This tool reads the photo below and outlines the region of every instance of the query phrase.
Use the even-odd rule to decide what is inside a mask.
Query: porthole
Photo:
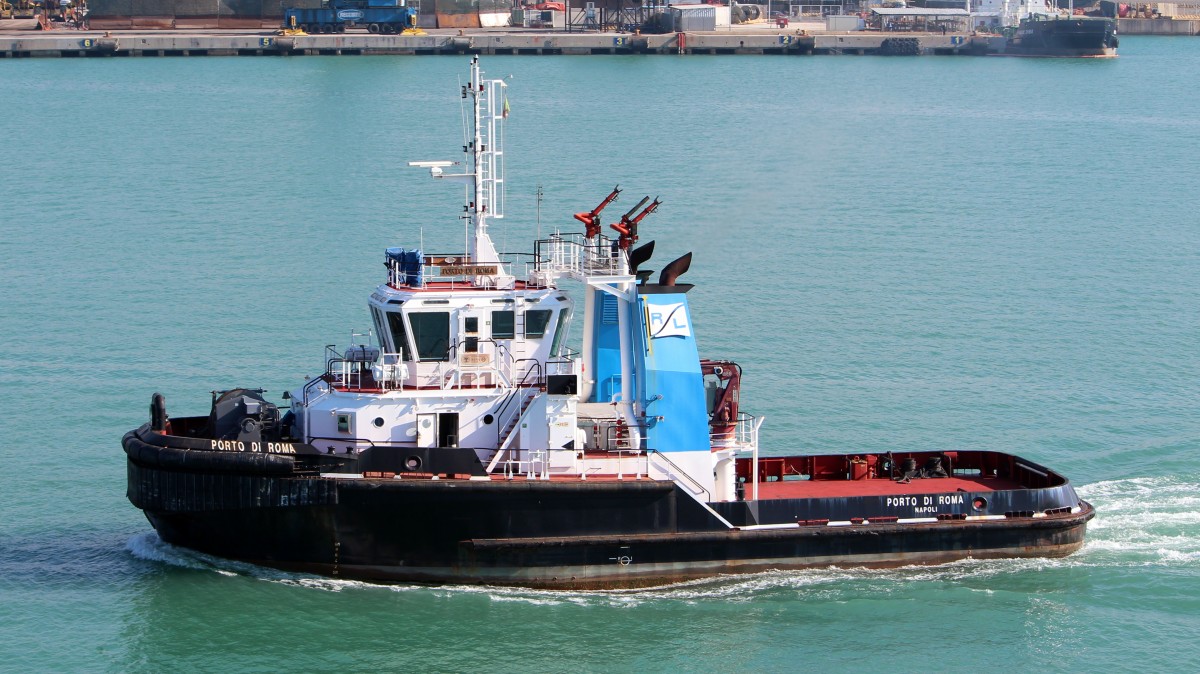
[[[492,414],[488,414],[483,417],[483,422],[488,425],[492,424],[494,422],[494,418]]]
[[[972,505],[973,509],[977,511],[986,509],[988,504],[986,499],[982,497],[978,497],[973,500]]]
[[[376,417],[373,421],[374,426],[377,427],[383,427],[383,426],[385,422],[383,418],[381,417]]]
[[[422,461],[420,457],[414,455],[408,457],[405,461],[405,465],[406,469],[414,471],[420,469],[422,465]]]

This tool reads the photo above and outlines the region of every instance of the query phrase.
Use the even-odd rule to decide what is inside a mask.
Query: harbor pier
[[[384,35],[351,31],[341,34],[280,34],[269,30],[219,31],[65,31],[42,32],[0,30],[0,58],[49,57],[359,55],[435,55],[458,54],[567,55],[616,54],[775,54],[806,55],[835,54],[928,55],[981,55],[1002,50],[1004,37],[961,33],[919,33],[851,32],[811,34],[803,30],[780,31],[688,32],[648,35],[633,33],[564,33],[482,30],[432,30],[422,35]]]

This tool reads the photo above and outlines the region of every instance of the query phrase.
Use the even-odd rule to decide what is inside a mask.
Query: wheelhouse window
[[[409,321],[411,326],[418,359],[422,361],[447,361],[449,356],[450,316],[449,312],[415,312],[409,314]]]
[[[463,346],[463,351],[469,353],[477,353],[479,350],[479,344],[480,338],[478,337],[479,327],[478,329],[479,319],[477,316],[468,316],[463,318],[463,331],[466,336],[461,338],[460,342]]]
[[[372,306],[370,308],[379,345],[382,349],[386,351],[390,348],[387,342],[387,333],[382,315],[379,309]]]
[[[497,339],[513,339],[515,336],[515,312],[511,310],[504,311],[491,311],[492,325],[492,338]]]
[[[543,337],[552,315],[552,310],[544,309],[538,309],[534,310],[528,310],[525,315],[525,338],[538,338]]]
[[[404,325],[403,314],[398,312],[388,312],[387,316],[388,320],[388,325],[392,339],[392,345],[395,353],[400,353],[403,361],[412,360]]]
[[[570,307],[563,307],[559,312],[558,320],[556,326],[551,349],[551,354],[557,357],[562,355],[561,352],[562,344],[568,328],[571,312]]]

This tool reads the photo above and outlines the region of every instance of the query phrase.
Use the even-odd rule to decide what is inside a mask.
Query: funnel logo
[[[649,331],[651,338],[675,336],[690,337],[691,333],[687,312],[682,302],[673,304],[655,305],[648,306]]]

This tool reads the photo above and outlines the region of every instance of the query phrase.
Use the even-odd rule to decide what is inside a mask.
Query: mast
[[[474,232],[472,248],[469,252],[475,264],[499,263],[500,259],[487,232],[489,218],[503,219],[503,108],[505,84],[503,80],[483,80],[478,57],[474,56],[471,63],[471,78],[468,85],[472,98],[474,136],[471,142],[472,165],[474,178],[473,193],[468,204],[468,211],[472,218]]]
[[[512,283],[513,278],[504,267],[488,232],[488,220],[504,218],[503,126],[506,115],[506,83],[500,79],[484,80],[477,55],[471,61],[469,82],[462,88],[462,97],[471,99],[471,137],[466,148],[470,155],[469,172],[449,174],[442,170],[460,163],[444,161],[427,161],[409,162],[410,166],[429,168],[432,178],[467,184],[465,209],[471,224],[467,255],[472,265],[495,265],[498,273],[485,275],[493,280],[490,284],[506,287]],[[478,275],[476,281],[484,281],[484,275]]]

